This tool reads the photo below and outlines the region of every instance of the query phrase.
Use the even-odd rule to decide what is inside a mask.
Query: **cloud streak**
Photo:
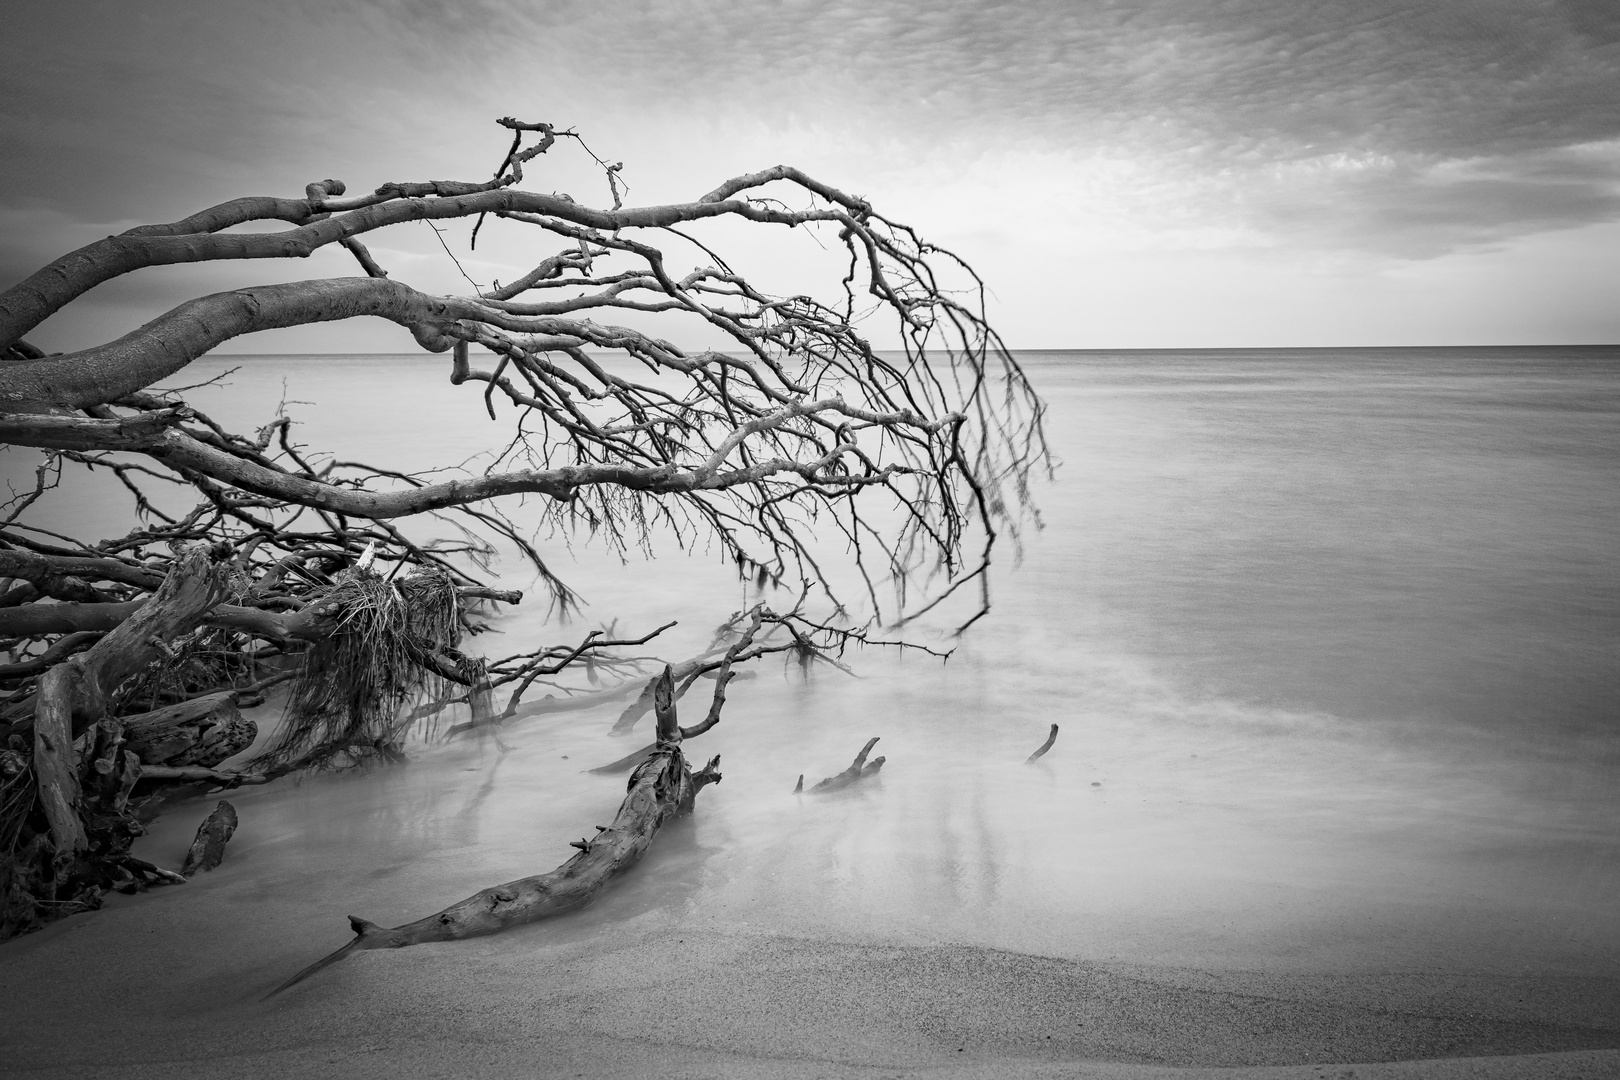
[[[693,0],[369,2],[263,5],[156,0],[137,6],[98,2],[27,6],[0,51],[0,134],[14,150],[0,165],[13,240],[0,265],[5,273],[45,252],[46,222],[162,218],[249,189],[292,192],[330,173],[364,185],[391,178],[400,165],[437,175],[480,175],[500,152],[490,120],[505,112],[578,124],[614,160],[624,156],[637,201],[695,195],[723,175],[786,157],[844,180],[936,201],[942,216],[976,206],[1014,230],[1032,214],[1063,220],[1102,243],[1178,250],[1191,245],[1351,252],[1420,260],[1620,220],[1620,7],[1611,0],[1206,0],[1105,0],[1023,3],[982,0],[698,3]],[[559,163],[558,182],[593,200],[601,194]]]
[[[452,9],[404,1],[376,9],[374,30],[407,54],[432,42],[438,61],[458,70],[488,63],[516,101],[540,99],[574,110],[659,117],[666,124],[697,116],[725,128],[765,118],[787,128],[832,124],[933,168],[955,157],[1014,148],[1081,163],[1129,160],[1158,187],[1203,199],[1198,209],[1259,230],[1308,228],[1320,242],[1414,255],[1615,217],[1620,178],[1620,12],[1610,0],[1365,0],[1304,4],[1291,0],[1223,0],[1190,6],[1177,0],[1078,3],[910,2],[709,4],[680,0],[547,6],[488,1]]]

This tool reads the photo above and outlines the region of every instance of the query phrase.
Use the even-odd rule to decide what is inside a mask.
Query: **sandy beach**
[[[227,946],[239,957],[240,979],[206,972],[200,959],[226,943],[198,939],[220,927],[202,908],[147,896],[9,944],[0,956],[0,995],[8,1004],[3,1050],[11,1074],[44,1077],[403,1076],[845,1077],[870,1076],[1425,1078],[1598,1077],[1620,1075],[1620,979],[1441,975],[1296,975],[1094,964],[974,948],[889,947],[751,933],[708,918],[641,917],[605,933],[591,913],[489,939],[359,955],[266,1003],[291,925],[253,925]]]

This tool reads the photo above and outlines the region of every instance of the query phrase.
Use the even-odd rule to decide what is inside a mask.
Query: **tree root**
[[[585,907],[615,879],[639,863],[660,827],[675,817],[690,812],[700,789],[721,780],[718,755],[695,773],[688,766],[681,749],[683,734],[676,721],[671,670],[667,667],[657,682],[658,740],[650,756],[631,773],[627,793],[611,826],[597,826],[597,835],[571,843],[580,852],[550,872],[487,888],[425,919],[388,929],[356,916],[348,916],[356,936],[351,942],[290,978],[266,996],[274,996],[357,950],[404,947],[426,942],[457,940],[495,933],[507,929]]]
[[[859,781],[868,779],[878,774],[887,759],[882,756],[867,762],[868,755],[880,737],[872,737],[855,757],[851,765],[842,772],[822,780],[809,790],[808,794],[826,794],[843,789]],[[804,793],[804,778],[801,773],[794,794]]]

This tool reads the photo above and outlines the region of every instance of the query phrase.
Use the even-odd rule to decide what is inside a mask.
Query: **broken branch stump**
[[[238,816],[232,804],[220,799],[215,809],[200,826],[182,865],[181,874],[188,879],[200,871],[211,871],[223,861],[226,844],[234,833],[238,823]]]
[[[1047,740],[1027,758],[1025,764],[1034,763],[1049,751],[1055,743],[1059,730],[1059,724],[1053,723],[1050,727],[1050,731]]]
[[[847,787],[859,781],[870,778],[878,774],[887,758],[881,756],[868,762],[867,757],[881,737],[872,737],[855,757],[851,765],[842,772],[822,780],[809,790],[809,794],[827,794]],[[803,777],[801,774],[795,793],[801,793],[803,789]]]

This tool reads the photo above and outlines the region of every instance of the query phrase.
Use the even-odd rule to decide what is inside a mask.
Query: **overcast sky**
[[[472,2],[280,3],[63,2],[14,5],[0,47],[0,276],[6,285],[68,248],[135,224],[166,220],[243,193],[297,195],[308,181],[334,175],[360,190],[392,179],[484,178],[505,150],[502,114],[575,126],[608,160],[623,160],[633,203],[694,198],[732,174],[787,161],[861,195],[977,264],[994,290],[993,317],[1015,348],[1620,342],[1620,4],[1617,0],[1108,0],[1014,4],[961,0],[903,3]],[[163,269],[100,288],[34,336],[48,348],[77,348],[116,335],[189,295],[237,284],[356,272],[341,251],[294,265]],[[244,339],[236,351],[410,348],[403,331],[372,326]],[[375,242],[405,281],[445,292],[459,281],[423,230]],[[563,157],[530,174],[532,186],[606,203],[600,179]],[[499,247],[468,263],[474,277],[515,277],[532,252]],[[772,251],[745,249],[769,275]]]

